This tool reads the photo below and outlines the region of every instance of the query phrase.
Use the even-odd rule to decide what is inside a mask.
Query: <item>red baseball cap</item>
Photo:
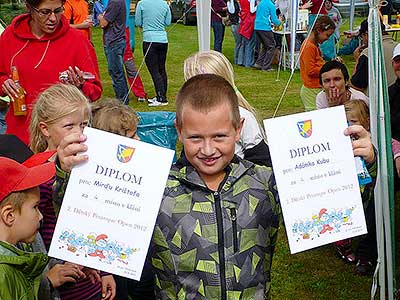
[[[49,162],[42,164],[28,167],[13,160],[5,157],[0,157],[0,183],[1,181],[0,190],[0,203],[7,196],[13,192],[21,191],[35,187],[50,180],[55,174],[55,165],[53,162]]]

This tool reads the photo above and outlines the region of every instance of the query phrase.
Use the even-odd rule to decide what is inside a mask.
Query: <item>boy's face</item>
[[[181,128],[177,128],[179,139],[183,144],[186,157],[198,172],[201,177],[210,189],[216,190],[225,176],[225,168],[230,162],[234,156],[235,144],[240,138],[241,124],[238,129],[234,127],[231,117],[231,108],[229,103],[224,103],[211,109],[208,113],[202,113],[193,109],[190,105],[184,105],[182,112],[182,124]]]
[[[15,219],[13,231],[17,242],[21,242],[30,243],[34,241],[39,228],[40,222],[43,218],[42,214],[40,212],[38,207],[40,200],[40,192],[38,187],[27,190],[25,193],[25,200],[22,205],[20,212],[15,211]]]

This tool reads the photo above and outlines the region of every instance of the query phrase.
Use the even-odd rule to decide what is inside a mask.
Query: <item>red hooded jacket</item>
[[[250,10],[250,5],[249,0],[240,0],[240,4],[241,8],[240,17],[241,20],[239,26],[239,34],[243,36],[247,39],[250,40],[254,30],[254,23],[256,15],[256,13],[251,13]]]
[[[11,78],[11,66],[16,66],[19,74],[19,82],[26,92],[27,116],[14,116],[13,108],[11,104],[6,117],[7,129],[6,133],[13,134],[20,138],[24,143],[29,144],[29,126],[32,110],[38,94],[53,84],[59,83],[59,73],[68,69],[69,66],[77,66],[80,70],[90,72],[97,77],[93,80],[87,80],[82,87],[82,92],[88,97],[90,101],[94,101],[100,98],[102,91],[102,87],[100,79],[97,59],[95,51],[93,47],[88,40],[77,30],[70,27],[66,18],[62,16],[58,27],[54,33],[46,35],[39,39],[34,36],[31,32],[29,24],[30,14],[24,14],[15,18],[10,26],[8,26],[0,37],[0,86],[6,79]],[[0,88],[0,95],[5,96],[4,92]]]

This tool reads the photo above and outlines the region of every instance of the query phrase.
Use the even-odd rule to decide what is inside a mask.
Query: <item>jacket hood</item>
[[[42,253],[26,252],[19,249],[8,243],[0,241],[0,264],[7,264],[24,273],[27,277],[32,279],[38,277],[42,273],[48,262],[48,258],[46,254]]]
[[[170,174],[170,178],[180,181],[184,181],[188,184],[195,185],[208,189],[206,185],[199,175],[195,168],[193,167],[184,155],[184,152],[182,151],[181,157],[174,165],[171,169]],[[252,168],[254,164],[246,160],[241,159],[235,155],[232,160],[230,164],[226,168],[226,173],[227,175],[224,180],[222,185],[222,190],[227,189],[231,186],[251,168]]]
[[[23,40],[38,40],[32,33],[29,24],[31,17],[29,13],[20,15],[14,18],[11,24],[12,30],[17,37]],[[45,34],[40,40],[43,41],[47,41],[54,40],[65,34],[70,28],[67,20],[62,14],[59,24],[57,28],[53,33],[49,34]]]

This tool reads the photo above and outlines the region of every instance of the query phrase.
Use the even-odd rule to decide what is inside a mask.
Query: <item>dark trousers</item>
[[[270,68],[274,53],[275,46],[275,42],[274,35],[272,31],[256,30],[256,35],[259,42],[262,47],[261,52],[260,52],[256,63],[260,66],[262,70],[266,70]]]
[[[360,238],[356,254],[357,259],[369,260],[375,265],[377,258],[377,250],[376,233],[376,229],[375,208],[374,199],[370,199],[368,204],[364,211],[366,220],[366,224],[368,233],[366,235],[360,236]]]
[[[167,83],[167,75],[165,66],[168,48],[168,43],[143,42],[143,53],[145,56],[145,62],[148,69],[152,78],[153,82],[156,92],[157,100],[166,101]]]
[[[221,21],[212,21],[211,24],[212,30],[213,28],[214,40],[214,50],[220,52],[222,52],[222,45],[224,37],[225,30],[225,26],[223,25]]]
[[[155,283],[155,279],[154,275],[152,271],[151,263],[148,256],[145,262],[140,281],[138,281],[119,276],[113,275],[116,283],[116,300],[129,300],[128,296],[133,300],[156,300],[154,288]]]

